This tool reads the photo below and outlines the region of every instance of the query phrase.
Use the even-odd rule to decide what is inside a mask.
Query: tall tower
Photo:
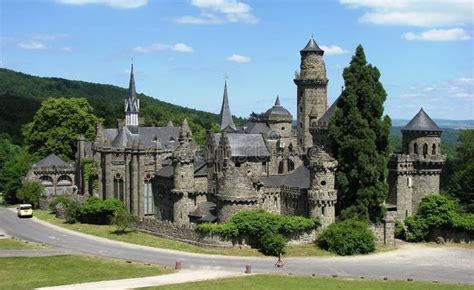
[[[326,70],[323,56],[324,52],[316,43],[312,36],[305,48],[300,51],[301,56],[300,73],[296,77],[294,81],[297,86],[297,129],[298,145],[305,151],[313,145],[310,129],[312,122],[316,122],[325,112],[327,108],[327,86],[328,80],[326,76]]]
[[[134,75],[133,68],[133,62],[131,65],[131,71],[129,87],[129,94],[127,99],[125,99],[125,113],[126,117],[125,124],[127,126],[137,126],[139,125],[138,116],[140,105],[139,99],[137,97],[135,85]]]

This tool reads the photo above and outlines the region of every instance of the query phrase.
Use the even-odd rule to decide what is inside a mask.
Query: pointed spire
[[[281,106],[279,97],[278,94],[274,105],[275,106]]]
[[[308,42],[306,46],[301,51],[300,49],[300,53],[311,52],[315,52],[322,55],[324,54],[324,52],[317,44],[312,36],[310,40]]]
[[[179,139],[178,139],[181,144],[185,142],[187,142],[191,141],[192,137],[192,132],[188,124],[187,119],[184,119],[184,120],[182,123],[179,135]]]
[[[225,80],[225,83],[223,99],[220,115],[220,126],[222,130],[226,129],[228,127],[235,131],[237,130],[231,114],[229,103],[227,89],[227,84]]]

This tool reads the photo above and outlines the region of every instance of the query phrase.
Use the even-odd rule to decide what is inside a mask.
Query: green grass
[[[86,256],[55,256],[53,257],[28,257],[0,258],[0,289],[31,289],[39,287],[70,284],[77,283],[107,280],[153,276],[171,273],[174,271],[157,265],[148,265],[136,263],[126,263],[125,261],[108,259]]]
[[[5,239],[0,239],[0,250],[6,250],[27,249],[36,249],[44,247],[40,244],[35,243],[11,238],[3,238]]]
[[[296,289],[300,290],[309,289],[314,290],[318,289],[325,290],[339,289],[364,290],[388,290],[392,289],[401,290],[399,289],[408,290],[413,289],[420,290],[463,289],[474,289],[472,286],[459,286],[451,284],[441,284],[429,282],[414,282],[352,279],[331,278],[323,277],[295,276],[267,275],[257,275],[237,278],[229,278],[216,280],[156,287],[146,288],[145,289],[160,289],[167,290],[178,289],[182,290],[189,289],[203,289],[207,290],[218,289],[232,290],[233,289],[250,289],[254,290],[263,289]]]
[[[257,250],[247,247],[238,247],[223,249],[209,249],[197,246],[187,243],[160,237],[139,231],[128,231],[124,234],[119,234],[115,233],[116,227],[109,225],[98,225],[75,223],[77,224],[66,224],[63,219],[56,218],[54,214],[40,210],[35,210],[35,217],[53,224],[72,230],[109,239],[135,244],[147,246],[181,251],[195,253],[235,256],[265,256]],[[312,243],[295,246],[290,244],[287,248],[287,257],[330,256],[335,255],[319,248]],[[394,249],[386,246],[377,246],[377,252],[381,252]]]

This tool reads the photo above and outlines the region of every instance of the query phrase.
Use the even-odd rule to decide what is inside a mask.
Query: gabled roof
[[[54,166],[59,167],[69,166],[70,165],[56,155],[52,153],[39,161],[32,166],[39,167],[50,167]]]
[[[338,105],[338,103],[342,98],[342,93],[326,111],[317,122],[321,125],[327,125],[333,116]]]
[[[402,128],[402,132],[407,131],[423,131],[440,132],[442,131],[432,119],[425,113],[422,107],[419,112],[415,116],[406,126]]]
[[[225,85],[223,99],[222,105],[220,113],[220,121],[219,119],[221,130],[227,129],[225,128],[229,127],[235,131],[237,130],[231,114],[229,103],[227,89],[227,85],[225,81]]]
[[[243,132],[247,134],[268,134],[271,130],[269,126],[265,123],[261,122],[253,122],[249,121],[251,122],[247,122],[242,129]]]
[[[160,142],[163,149],[175,149],[179,143],[178,140],[180,127],[141,127],[137,126],[133,128],[136,129],[135,134],[129,130],[131,126],[125,126],[121,130],[114,128],[104,130],[105,134],[104,134],[114,148],[124,148],[129,140],[140,141],[145,148],[156,146],[156,142]]]
[[[324,54],[324,51],[318,46],[313,37],[311,37],[307,44],[300,52],[317,52],[321,54]]]
[[[271,186],[275,187],[282,186],[286,186],[295,188],[299,188],[306,189],[310,187],[310,173],[309,169],[304,166],[300,166],[293,171],[288,174],[284,175],[273,175],[260,177],[261,182],[266,186]]]
[[[231,157],[266,157],[271,156],[267,149],[264,141],[261,134],[240,134],[237,133],[233,134],[227,134],[231,151]],[[220,144],[221,134],[215,134],[216,144]]]

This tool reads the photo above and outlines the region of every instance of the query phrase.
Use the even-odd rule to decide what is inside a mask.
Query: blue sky
[[[261,112],[271,107],[276,96],[280,96],[282,104],[296,116],[296,87],[293,82],[294,73],[299,67],[299,50],[304,47],[311,35],[326,52],[325,57],[329,80],[329,103],[337,97],[343,84],[342,71],[348,64],[355,48],[359,43],[364,46],[368,61],[380,69],[383,83],[388,95],[385,105],[386,111],[391,117],[409,119],[422,107],[434,118],[457,119],[474,119],[474,85],[473,4],[471,0],[318,0],[257,0],[58,0],[2,0],[0,5],[0,66],[38,76],[51,76],[110,84],[126,87],[128,83],[130,62],[133,56],[138,91],[168,102],[213,112],[219,112],[225,75],[229,76],[228,85],[232,113],[246,118],[252,111]]]

